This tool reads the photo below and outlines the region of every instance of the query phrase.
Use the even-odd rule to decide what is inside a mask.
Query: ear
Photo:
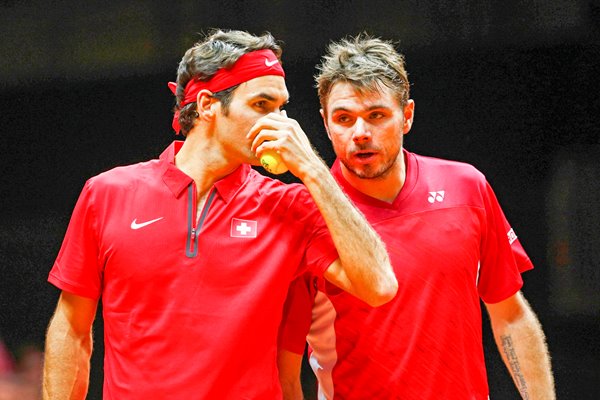
[[[409,99],[403,110],[404,118],[404,122],[402,132],[403,130],[403,134],[407,134],[410,130],[411,129],[414,118],[414,114],[415,104],[413,100]]]
[[[327,119],[324,110],[321,108],[319,112],[323,120],[324,126],[325,128],[329,139],[331,140],[331,136],[329,132],[328,124],[327,123]]]
[[[216,111],[217,107],[218,100],[213,97],[213,93],[207,89],[203,89],[198,93],[197,98],[197,111],[199,115],[199,118],[206,119],[206,118],[211,119],[214,115]]]

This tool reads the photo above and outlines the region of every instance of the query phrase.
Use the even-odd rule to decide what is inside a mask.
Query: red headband
[[[231,68],[220,68],[210,80],[206,81],[202,81],[195,79],[191,79],[187,84],[184,91],[184,98],[174,116],[172,125],[174,130],[179,134],[180,130],[179,119],[179,110],[186,105],[197,101],[197,95],[201,90],[206,89],[214,93],[224,90],[261,76],[274,75],[285,77],[284,71],[275,54],[270,50],[265,49],[247,53],[241,56]],[[169,81],[168,85],[172,92],[176,95],[177,84]]]

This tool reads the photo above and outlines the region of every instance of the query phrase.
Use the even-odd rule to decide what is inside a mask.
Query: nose
[[[352,139],[355,143],[359,144],[368,142],[371,138],[371,134],[370,129],[367,123],[362,118],[358,118],[354,125],[354,130],[353,134]]]

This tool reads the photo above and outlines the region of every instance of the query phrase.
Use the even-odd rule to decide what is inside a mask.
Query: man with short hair
[[[416,155],[403,149],[403,136],[409,132],[413,123],[415,104],[409,97],[409,84],[403,58],[390,42],[364,35],[330,44],[316,77],[323,121],[337,158],[332,168],[334,177],[380,235],[386,244],[399,284],[398,295],[383,307],[375,308],[317,278],[306,276],[299,278],[291,288],[280,333],[280,374],[285,399],[301,399],[300,364],[307,332],[311,365],[319,382],[319,399],[397,399],[408,400],[441,399],[489,399],[482,341],[481,298],[487,307],[498,348],[523,399],[554,399],[555,395],[549,356],[541,326],[521,292],[521,273],[533,267],[504,215],[490,186],[483,175],[471,165]]]
[[[289,98],[280,61],[281,49],[269,33],[258,37],[242,31],[215,31],[187,51],[180,63],[176,82],[169,85],[177,97],[173,127],[187,138],[168,147],[158,159],[111,170],[87,180],[74,211],[61,249],[48,280],[63,291],[47,333],[44,376],[44,399],[83,399],[87,392],[92,344],[91,329],[100,297],[103,305],[105,352],[103,398],[108,399],[281,399],[276,360],[278,327],[290,281],[309,270],[375,306],[392,299],[398,287],[385,249],[375,232],[346,198],[298,124],[282,111]],[[287,185],[252,170],[265,150],[279,154],[291,172],[305,184]]]

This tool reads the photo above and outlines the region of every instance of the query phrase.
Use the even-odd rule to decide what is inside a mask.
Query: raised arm
[[[385,246],[377,234],[370,226],[364,217],[354,206],[342,191],[324,163],[311,168],[303,177],[303,182],[311,194],[321,213],[326,223],[338,252],[339,258],[325,271],[325,278],[334,284],[364,301],[372,306],[378,306],[391,300],[397,292],[397,282],[391,266]]]
[[[62,292],[54,315],[49,326],[46,339],[43,386],[43,400],[65,399],[76,400],[85,399],[87,393],[89,382],[90,359],[92,350],[92,326],[97,307],[97,301],[92,299],[74,295],[66,292]]]
[[[320,211],[330,232],[339,255],[339,260],[335,261],[326,271],[325,278],[334,284],[373,306],[384,304],[395,296],[398,286],[385,246],[377,234],[370,226],[364,217],[345,195],[331,174],[327,166],[316,153],[297,121],[289,118],[284,113],[272,113],[260,119],[250,131],[248,137],[254,138],[252,149],[259,155],[267,149],[274,150],[280,154],[291,172],[301,180],[307,188]]]
[[[521,292],[517,292],[516,294],[505,300],[495,304],[486,304],[490,319],[495,340],[503,360],[509,370],[513,380],[523,399],[530,400],[551,400],[556,398],[549,353],[542,328],[535,314]]]

